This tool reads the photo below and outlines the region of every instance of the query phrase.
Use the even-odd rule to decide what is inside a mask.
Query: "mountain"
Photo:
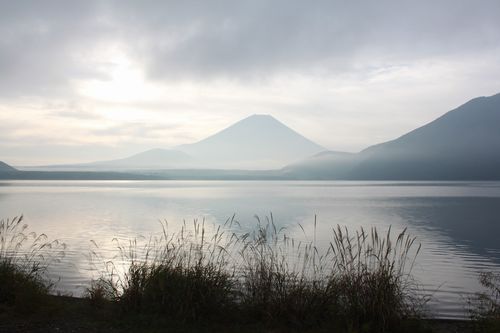
[[[326,149],[306,138],[269,115],[254,115],[244,119],[221,131],[207,138],[196,143],[179,146],[175,148],[197,158],[201,167],[208,168],[231,169],[265,169],[280,168],[285,165],[289,164],[325,150]]]
[[[194,162],[193,158],[186,154],[177,150],[159,149],[153,149],[136,154],[126,158],[78,164],[58,165],[54,165],[35,167],[23,167],[22,170],[29,171],[110,171],[152,170],[165,169],[186,168],[192,166]]]
[[[121,159],[106,161],[90,163],[86,165],[88,166],[101,169],[118,170],[124,170],[158,169],[183,168],[192,165],[194,160],[192,157],[183,152],[177,150],[159,149],[152,149],[126,158]]]
[[[0,172],[14,172],[18,171],[18,170],[5,163],[1,161],[0,162]]]
[[[406,134],[395,140],[370,147],[360,153],[361,157],[360,161],[352,172],[353,177],[365,179],[500,179],[500,94],[492,96],[476,98],[449,112],[430,123]]]
[[[318,179],[326,179],[407,180],[467,180],[500,179],[500,94],[492,96],[476,98],[449,112],[428,124],[412,131],[394,140],[369,147],[357,154],[344,158],[334,155],[330,155],[326,158],[320,159],[314,157],[282,169],[295,177],[304,177],[312,174]]]
[[[98,164],[112,167],[116,167],[132,169],[154,169],[177,168],[181,168],[192,164],[194,160],[191,156],[183,152],[175,150],[159,149],[154,149],[139,153],[127,158],[105,162],[95,163]]]
[[[214,169],[229,170],[227,169],[256,170],[278,169],[284,166],[325,150],[326,149],[304,137],[269,115],[254,115],[244,119],[221,131],[205,139],[195,143],[178,146],[173,149],[153,149],[126,158],[81,164],[44,166],[40,167],[24,167],[23,170],[69,171],[120,171],[178,169],[200,170]]]
[[[358,154],[344,152],[330,151],[324,151],[308,158],[284,167],[282,171],[283,176],[298,179],[344,179],[349,177],[354,162]]]
[[[135,171],[138,175],[170,179],[284,179],[330,179],[365,180],[500,180],[500,94],[476,98],[445,114],[437,119],[394,140],[372,146],[358,153],[348,153],[328,151],[289,128],[271,116],[265,115],[253,115],[197,143],[179,146],[172,150],[154,149],[124,159],[68,166],[56,166],[49,170]],[[0,170],[9,166],[0,163]]]

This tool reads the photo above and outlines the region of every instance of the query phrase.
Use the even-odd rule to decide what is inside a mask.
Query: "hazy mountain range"
[[[279,169],[286,165],[299,161],[326,149],[304,137],[269,115],[252,115],[207,138],[195,143],[178,146],[171,149],[154,149],[121,159],[81,164],[46,166],[34,168],[40,170],[86,170],[96,171],[139,170],[183,169],[229,169],[260,170]]]
[[[356,154],[349,154],[333,152],[326,152],[318,154],[298,163],[284,167],[284,173],[293,178],[330,179],[365,179],[369,180],[386,179],[403,179],[407,180],[430,179],[442,180],[453,179],[500,179],[500,94],[492,96],[476,98],[449,112],[437,119],[394,140],[369,147]]]
[[[16,169],[1,161],[0,162],[0,172],[13,172],[17,171]]]
[[[449,112],[432,122],[391,141],[372,146],[358,153],[350,153],[329,151],[296,132],[269,115],[253,115],[199,142],[180,146],[170,149],[154,149],[122,159],[73,165],[64,165],[40,167],[39,170],[76,171],[94,171],[85,177],[105,171],[115,177],[123,177],[123,172],[118,175],[109,171],[129,172],[138,177],[156,179],[328,179],[403,180],[500,179],[500,94],[476,98]],[[7,178],[19,173],[5,163],[0,163],[0,177]]]
[[[85,171],[128,171],[165,169],[190,168],[195,162],[194,158],[180,151],[171,149],[152,149],[124,158],[120,159],[79,164],[45,166],[29,168],[30,169],[54,171],[70,171],[74,170]]]

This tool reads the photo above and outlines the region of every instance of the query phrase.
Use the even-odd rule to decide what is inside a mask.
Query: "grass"
[[[372,228],[369,233],[362,229],[356,232],[355,236],[351,237],[347,229],[343,229],[339,226],[333,233],[333,241],[330,245],[333,266],[329,279],[330,288],[336,297],[336,310],[344,320],[349,328],[360,329],[360,327],[369,327],[373,330],[384,331],[398,327],[404,319],[419,317],[426,299],[418,296],[416,283],[412,280],[411,272],[416,257],[420,250],[420,245],[414,250],[415,238],[408,235],[405,229],[393,238],[389,229],[385,235],[379,235],[377,229]]]
[[[257,218],[258,223],[255,231],[238,236],[240,248],[238,252],[238,270],[240,274],[238,281],[240,307],[247,317],[267,322],[293,326],[302,325],[314,325],[326,317],[324,311],[328,296],[325,292],[325,282],[321,278],[315,279],[312,273],[317,268],[311,259],[311,254],[315,255],[316,251],[311,244],[302,244],[287,237],[283,229],[277,229],[272,216],[263,223]]]
[[[65,246],[57,241],[49,241],[46,235],[29,232],[27,225],[23,223],[23,216],[10,219],[0,220],[0,312],[11,310],[25,314],[35,312],[44,302],[53,285],[46,277],[45,274],[49,265],[64,255]]]
[[[102,303],[106,300],[116,301],[122,311],[138,313],[155,313],[185,321],[211,318],[224,314],[234,302],[234,273],[229,268],[229,254],[226,249],[231,247],[231,238],[228,241],[220,227],[207,239],[204,222],[199,223],[195,221],[191,229],[184,225],[179,233],[168,233],[168,223],[162,224],[162,234],[158,237],[152,237],[142,246],[135,240],[124,243],[115,239],[119,253],[116,261],[125,265],[125,270],[112,261],[104,261],[104,269],[101,277],[94,281],[88,291],[88,296],[93,303]],[[94,258],[99,258],[98,253],[93,251]]]
[[[72,328],[73,322],[89,329],[104,329],[108,331],[162,331],[166,329],[190,331],[216,330],[221,331],[293,331],[386,332],[422,332],[421,311],[426,299],[419,296],[417,286],[411,275],[412,267],[420,248],[406,230],[394,235],[390,229],[382,235],[377,229],[350,231],[339,226],[331,229],[331,240],[327,246],[317,246],[315,221],[313,241],[299,241],[288,236],[286,228],[278,228],[271,216],[262,221],[257,218],[257,226],[246,233],[232,217],[222,226],[208,225],[203,221],[184,224],[178,232],[172,232],[165,221],[162,225],[161,232],[147,239],[142,238],[128,241],[115,239],[117,254],[111,259],[102,258],[97,244],[92,254],[93,262],[99,273],[88,289],[84,304],[50,296],[53,284],[45,277],[50,265],[62,257],[65,244],[48,240],[47,236],[30,232],[22,217],[0,221],[0,319],[13,319],[14,314],[43,313],[38,320],[43,323],[50,319]],[[55,312],[48,316],[47,308],[52,307],[51,303],[57,304]]]
[[[241,322],[259,322],[270,327],[283,327],[300,330],[325,327],[352,332],[386,332],[399,330],[411,320],[420,318],[421,308],[426,301],[417,293],[416,284],[410,275],[413,263],[420,249],[405,231],[393,236],[390,231],[381,236],[375,228],[368,232],[361,229],[352,234],[345,228],[333,228],[330,245],[324,249],[317,247],[316,242],[298,242],[286,235],[286,230],[276,228],[272,215],[262,222],[258,219],[257,227],[251,232],[235,231],[236,222],[232,218],[222,226],[210,228],[203,222],[195,221],[190,228],[185,224],[179,233],[170,233],[167,224],[163,224],[161,236],[152,237],[140,245],[138,240],[123,243],[117,240],[118,257],[104,263],[101,276],[94,281],[88,292],[89,300],[96,305],[110,302],[126,313],[151,315],[155,314],[182,322],[224,321],[229,314]]]
[[[474,298],[468,301],[471,307],[471,318],[476,324],[478,331],[485,332],[500,332],[500,273],[486,272],[480,273],[480,283],[485,288],[484,292],[476,294]]]
[[[375,228],[368,233],[361,229],[352,234],[345,228],[337,227],[332,230],[332,239],[326,251],[321,251],[314,242],[305,244],[295,242],[284,234],[283,230],[277,230],[272,217],[263,225],[259,223],[257,230],[249,237],[244,237],[243,266],[242,270],[243,294],[242,301],[244,312],[263,320],[282,323],[286,325],[311,327],[326,323],[352,331],[387,331],[398,327],[407,319],[419,317],[421,307],[426,301],[416,293],[416,284],[411,277],[411,268],[420,248],[413,249],[415,239],[407,235],[405,229],[393,239],[390,229],[382,238]]]
[[[57,241],[50,241],[46,235],[30,232],[22,217],[0,220],[0,331],[35,331],[178,332],[253,332],[257,331],[290,332],[427,332],[470,331],[471,327],[477,332],[500,332],[500,274],[492,272],[480,273],[480,282],[486,290],[470,300],[472,323],[425,320],[422,315],[426,302],[411,274],[414,262],[420,251],[420,245],[404,230],[396,234],[390,229],[383,233],[374,228],[353,230],[338,226],[331,229],[330,242],[319,246],[316,242],[317,225],[315,221],[312,241],[300,241],[289,236],[287,229],[278,228],[271,215],[263,220],[258,219],[254,229],[244,232],[233,217],[220,226],[208,225],[203,221],[184,224],[179,232],[172,232],[165,221],[161,226],[161,231],[155,236],[128,241],[115,239],[117,254],[109,260],[101,258],[98,247],[92,252],[93,261],[100,274],[91,283],[84,299],[52,296],[54,283],[46,277],[50,266],[64,256],[65,245]],[[299,225],[303,232],[301,239],[307,239],[305,230]]]

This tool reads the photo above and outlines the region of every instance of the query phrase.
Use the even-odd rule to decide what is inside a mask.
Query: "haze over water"
[[[167,220],[171,230],[178,230],[184,221],[190,223],[195,219],[205,219],[206,223],[222,224],[234,214],[245,231],[256,225],[255,215],[265,218],[272,212],[277,227],[286,227],[286,233],[299,240],[312,241],[314,217],[317,216],[317,246],[326,246],[331,236],[331,229],[339,224],[352,230],[374,226],[384,233],[391,225],[395,234],[405,228],[423,245],[413,272],[425,292],[432,295],[430,306],[433,315],[445,318],[464,318],[467,294],[480,290],[477,278],[480,271],[487,270],[500,271],[500,245],[498,241],[500,208],[500,182],[355,182],[325,181],[319,182],[192,181],[1,181],[0,186],[0,210],[2,218],[23,214],[31,230],[62,240],[68,245],[64,261],[52,268],[52,276],[61,276],[56,289],[79,296],[95,274],[91,271],[88,256],[93,247],[90,240],[99,244],[99,250],[105,257],[117,249],[113,238],[132,239],[141,235],[146,237],[161,230],[159,220]],[[306,237],[298,226],[299,222],[305,228]]]

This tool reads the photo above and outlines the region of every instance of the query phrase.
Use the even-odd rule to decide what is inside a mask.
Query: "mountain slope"
[[[156,169],[179,168],[187,167],[193,164],[194,159],[185,153],[176,150],[158,149],[153,149],[140,153],[134,155],[126,158],[108,161],[96,162],[87,165],[102,169],[104,168],[112,170],[123,169],[128,169],[132,170],[139,169]]]
[[[287,166],[282,169],[282,174],[286,177],[298,179],[344,179],[349,177],[353,164],[358,154],[344,152],[328,151],[324,151],[301,161],[292,164]]]
[[[26,171],[122,171],[145,170],[170,169],[181,168],[190,168],[194,162],[194,159],[185,153],[176,150],[160,149],[152,149],[147,151],[136,154],[126,158],[112,160],[78,164],[40,166],[38,167],[22,167]]]
[[[476,98],[453,110],[430,123],[406,134],[395,140],[367,148],[360,153],[360,161],[352,171],[352,176],[365,179],[500,179],[500,94],[492,96]]]
[[[229,169],[264,169],[279,168],[285,165],[302,159],[324,150],[325,149],[296,132],[269,115],[254,115],[240,121],[229,127],[205,139],[193,144],[179,146],[177,149],[197,158],[203,167]]]
[[[0,162],[0,172],[14,172],[18,171],[18,170],[5,163],[1,161]]]
[[[297,165],[293,165],[283,169],[290,174],[301,177],[316,172],[316,179],[328,179],[405,180],[437,180],[500,179],[500,94],[492,96],[476,98],[455,109],[426,125],[412,131],[392,141],[372,146],[354,155],[340,159],[337,155],[320,161],[316,159],[309,159]]]

